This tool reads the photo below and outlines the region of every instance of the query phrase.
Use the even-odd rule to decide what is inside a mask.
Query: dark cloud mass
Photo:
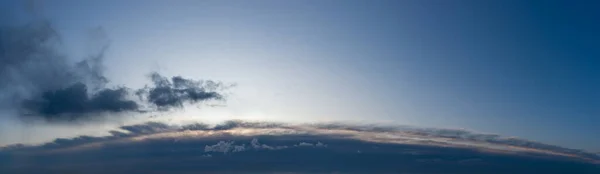
[[[124,99],[128,94],[125,88],[109,89],[103,89],[99,91],[91,96],[88,96],[88,90],[86,85],[81,83],[77,83],[65,88],[52,91],[45,91],[38,100],[25,100],[22,107],[27,111],[31,111],[33,115],[42,115],[49,119],[52,119],[63,114],[81,114],[101,112],[111,112],[134,111],[138,109],[138,104],[133,101]]]
[[[161,110],[167,110],[173,107],[183,107],[184,102],[194,103],[214,99],[222,99],[222,95],[216,92],[206,90],[215,90],[224,85],[213,81],[197,81],[189,79],[186,79],[180,76],[176,76],[169,79],[157,73],[152,73],[150,76],[154,86],[148,86],[135,92],[142,98],[158,107]]]
[[[420,129],[397,126],[380,127],[376,126],[333,124],[303,125],[257,122],[230,121],[219,125],[195,124],[179,126],[153,122],[138,125],[124,126],[119,130],[111,131],[112,136],[100,137],[82,136],[70,139],[59,139],[39,146],[15,145],[0,149],[0,173],[116,173],[173,173],[177,174],[190,173],[384,173],[473,174],[485,173],[500,174],[508,173],[592,174],[600,172],[600,156],[588,152],[570,153],[561,147],[553,146],[553,149],[533,147],[524,142],[535,143],[527,140],[518,139],[519,143],[512,143],[517,138],[509,139],[498,136],[493,143],[481,139],[475,140],[468,137],[486,137],[479,133],[460,130],[438,129]],[[456,135],[449,138],[448,134]]]
[[[223,89],[223,84],[212,81],[204,81],[187,79],[179,76],[168,78],[153,72],[150,77],[153,84],[142,89],[134,90],[124,87],[107,87],[109,80],[103,75],[104,67],[102,63],[108,47],[108,42],[102,29],[98,28],[92,32],[94,40],[89,42],[100,42],[97,50],[92,52],[87,58],[77,62],[70,59],[61,52],[62,46],[60,36],[47,21],[37,21],[24,26],[8,26],[0,27],[0,109],[16,109],[21,115],[30,118],[40,118],[50,121],[70,121],[100,115],[107,112],[116,113],[121,112],[164,111],[175,107],[180,108],[187,104],[195,104],[203,101],[224,98],[217,90]],[[136,96],[129,91],[134,91],[143,101],[134,100]]]

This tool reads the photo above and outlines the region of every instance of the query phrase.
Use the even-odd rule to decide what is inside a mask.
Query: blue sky
[[[106,60],[107,74],[113,84],[142,86],[149,71],[158,71],[171,75],[211,79],[238,83],[225,107],[192,109],[172,114],[173,118],[194,118],[223,120],[235,118],[309,122],[328,121],[389,122],[429,127],[463,128],[525,138],[568,147],[600,151],[600,90],[600,50],[597,43],[600,38],[598,4],[552,1],[529,2],[519,1],[283,1],[120,1],[92,1],[59,0],[42,3],[39,14],[50,19],[63,36],[66,52],[73,57],[84,57],[85,32],[100,25],[108,34],[111,44]],[[12,15],[10,23],[26,21],[25,13],[5,9],[20,7],[18,2],[6,1],[0,6]],[[2,132],[20,126],[4,124]],[[64,128],[55,128],[59,135],[69,130]]]

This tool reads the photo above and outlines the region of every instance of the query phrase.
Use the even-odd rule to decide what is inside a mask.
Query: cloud
[[[279,150],[289,148],[289,147],[284,145],[282,146],[273,146],[265,144],[261,144],[258,140],[258,138],[253,138],[249,143],[248,145],[246,144],[235,145],[235,141],[220,141],[216,144],[212,145],[207,145],[205,148],[205,152],[220,152],[225,153],[236,152],[240,152],[248,150]],[[290,146],[292,147],[296,147],[299,145],[293,145],[295,146]],[[305,142],[301,142],[300,144],[304,143]]]
[[[128,92],[123,88],[104,88],[108,81],[102,74],[102,62],[107,45],[101,47],[98,51],[80,62],[70,63],[68,58],[59,52],[61,39],[59,35],[46,20],[25,26],[0,28],[0,70],[0,81],[4,82],[0,86],[3,93],[0,103],[4,104],[5,108],[18,107],[24,115],[41,116],[49,120],[55,119],[64,114],[75,114],[68,119],[74,119],[86,113],[107,111],[114,112],[133,110],[137,109],[137,103],[124,99]],[[100,28],[95,32],[102,32]]]
[[[297,145],[298,146],[313,146],[313,144],[304,142],[302,142]]]
[[[258,140],[257,138],[253,138],[250,144],[251,144],[250,148],[251,147],[255,149],[259,149],[276,150],[288,148],[288,146],[270,146],[266,144],[261,144]]]
[[[220,90],[230,87],[219,82],[208,80],[193,80],[178,76],[168,78],[156,72],[152,73],[149,77],[151,84],[141,89],[132,89],[124,86],[108,87],[110,80],[104,76],[105,67],[103,61],[109,45],[109,40],[101,26],[90,32],[90,45],[94,45],[88,56],[79,61],[74,61],[62,52],[62,40],[59,34],[47,20],[33,21],[25,26],[0,26],[0,82],[0,109],[7,110],[15,110],[21,118],[39,118],[47,121],[58,122],[67,122],[81,120],[87,120],[112,113],[109,115],[120,115],[114,113],[136,113],[166,111],[172,108],[181,108],[188,104],[197,104],[204,101],[225,99]],[[143,99],[136,101],[137,96]]]
[[[110,131],[111,136],[99,137],[82,136],[71,139],[58,139],[40,146],[9,146],[12,148],[23,149],[54,150],[94,143],[107,143],[127,141],[141,141],[157,139],[187,140],[194,139],[208,139],[234,137],[279,136],[291,137],[300,136],[322,136],[328,139],[353,139],[370,142],[442,147],[474,149],[487,153],[514,154],[539,157],[550,156],[596,162],[600,161],[596,154],[580,150],[572,149],[511,137],[506,137],[498,135],[483,134],[465,130],[411,128],[400,126],[385,132],[373,125],[371,129],[363,129],[366,125],[355,125],[347,124],[342,127],[309,124],[290,124],[267,122],[249,122],[237,120],[227,121],[222,124],[212,125],[197,123],[186,125],[169,125],[157,122],[150,122],[143,124],[121,126],[119,130]],[[260,143],[257,138],[251,138],[244,146],[250,149],[282,149],[294,146],[313,147],[328,147],[328,145],[318,139],[310,139],[313,141],[300,141],[293,144],[287,144],[271,145]],[[403,149],[400,153],[414,155],[423,155],[427,152],[411,149]],[[222,142],[219,146],[230,144],[233,149],[233,139]],[[395,126],[381,126],[389,128]]]
[[[114,130],[110,136],[100,137],[83,136],[70,139],[60,139],[41,145],[14,145],[0,149],[0,173],[140,173],[156,172],[183,173],[274,173],[281,172],[306,173],[396,173],[400,172],[411,173],[594,173],[599,171],[598,166],[600,158],[591,158],[585,155],[557,149],[536,148],[531,146],[505,143],[497,143],[468,137],[489,137],[479,133],[461,130],[408,128],[401,126],[385,131],[376,127],[365,129],[366,125],[357,125],[329,126],[309,124],[291,124],[260,122],[231,121],[218,125],[196,124],[176,126],[153,122],[137,125],[122,126],[119,130]],[[493,136],[497,142],[505,138]],[[224,129],[222,125],[236,125]],[[391,128],[395,126],[381,126]]]
[[[88,90],[86,85],[81,83],[77,83],[63,89],[59,89],[52,91],[47,91],[43,92],[40,98],[32,99],[26,99],[23,103],[23,109],[28,112],[27,115],[43,115],[47,120],[59,119],[66,114],[72,116],[67,119],[76,119],[84,114],[90,113],[113,112],[137,111],[139,106],[135,101],[125,99],[128,93],[125,88],[109,89],[103,89],[88,97]]]
[[[206,145],[204,151],[207,152],[216,152],[227,153],[240,152],[252,149],[259,150],[267,149],[270,150],[274,150],[287,148],[287,146],[279,146],[273,147],[265,144],[261,144],[259,143],[257,138],[255,138],[249,143],[250,145],[243,144],[237,145],[236,146],[234,141],[220,141],[216,144],[212,145]]]
[[[0,84],[0,88],[4,90],[3,103],[13,102],[9,99],[15,99],[17,102],[24,98],[31,97],[35,97],[45,91],[57,90],[85,80],[90,80],[97,81],[99,86],[103,85],[102,78],[91,78],[97,69],[90,68],[86,68],[82,65],[88,65],[99,62],[102,58],[102,54],[95,56],[96,61],[83,60],[82,62],[73,64],[69,63],[67,57],[58,52],[60,44],[60,37],[48,22],[40,22],[36,23],[32,23],[26,26],[14,27],[4,27],[0,28],[0,46],[0,79],[3,83]]]
[[[156,133],[165,132],[174,129],[174,127],[163,123],[157,122],[146,122],[148,123],[133,125],[125,126],[121,126],[120,129],[127,131],[132,135],[140,135]]]
[[[293,146],[299,147],[297,146],[312,147],[327,147],[327,145],[320,142],[317,142],[316,144],[304,142],[300,142],[299,144]]]
[[[245,150],[245,146],[243,145],[234,145],[234,142],[232,141],[220,141],[216,144],[212,145],[206,145],[204,149],[205,152],[219,152],[223,153],[236,152],[244,151]]]
[[[180,76],[176,76],[169,79],[157,73],[153,73],[149,76],[154,84],[151,86],[147,86],[144,88],[137,91],[136,94],[147,101],[155,105],[160,110],[168,110],[175,107],[180,108],[187,102],[192,104],[209,100],[219,100],[224,99],[222,95],[214,91],[224,86],[222,83],[211,81],[198,81],[184,78]]]

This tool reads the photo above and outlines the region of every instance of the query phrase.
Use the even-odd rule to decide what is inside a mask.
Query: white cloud
[[[229,142],[223,141],[219,141],[217,144],[208,146],[210,145],[205,146],[205,152],[219,152],[226,153],[230,152],[233,148],[233,141],[227,141]]]
[[[313,144],[304,142],[302,142],[297,145],[299,146],[311,146],[312,148]]]

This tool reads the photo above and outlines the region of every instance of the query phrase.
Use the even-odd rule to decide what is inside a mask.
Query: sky
[[[0,3],[4,24],[20,24],[37,15],[48,19],[61,35],[65,54],[75,58],[85,56],[86,32],[98,27],[104,30],[111,43],[104,61],[110,84],[143,87],[149,72],[155,71],[168,75],[235,83],[224,106],[192,108],[165,114],[169,120],[202,120],[219,121],[231,119],[244,119],[298,122],[346,121],[390,123],[439,128],[461,128],[523,138],[572,148],[600,151],[600,75],[599,20],[598,3],[547,1],[532,2],[518,1],[353,1],[317,0],[295,1],[160,1],[156,0],[96,1],[57,0],[40,2],[33,15],[22,10],[22,1],[7,0]],[[26,125],[11,117],[0,117],[0,143],[33,142],[75,134],[93,134],[126,122],[137,122],[149,120],[120,120],[103,124],[69,126],[59,125]]]

